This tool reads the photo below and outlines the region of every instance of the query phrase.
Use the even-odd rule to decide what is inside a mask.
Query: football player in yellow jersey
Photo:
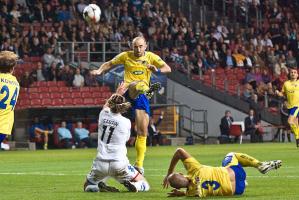
[[[186,151],[182,148],[178,148],[172,158],[167,174],[162,183],[164,188],[168,188],[169,185],[174,188],[168,195],[171,196],[196,196],[200,197],[213,196],[224,196],[241,195],[245,191],[246,181],[246,173],[242,167],[252,167],[257,168],[260,172],[264,174],[273,169],[278,169],[281,165],[282,161],[278,160],[262,162],[246,154],[240,153],[230,153],[226,155],[222,162],[222,167],[214,167],[203,165],[201,164]],[[186,176],[180,173],[174,173],[175,167],[179,160],[182,161],[187,172]],[[182,188],[186,188],[186,191],[178,190]]]
[[[299,146],[299,126],[298,122],[299,110],[299,86],[298,73],[297,68],[289,68],[289,80],[285,81],[283,85],[281,92],[277,90],[275,91],[278,96],[286,97],[287,101],[287,107],[289,111],[289,113],[288,122],[294,135],[295,135],[297,149]]]
[[[137,153],[135,165],[136,169],[142,174],[144,170],[143,167],[143,163],[146,150],[146,140],[148,132],[149,119],[150,111],[149,100],[145,93],[151,91],[149,86],[150,82],[151,73],[153,72],[157,74],[163,73],[167,73],[171,72],[171,68],[157,55],[151,52],[145,51],[147,47],[146,41],[144,37],[135,37],[132,42],[133,51],[128,51],[120,53],[116,57],[109,61],[102,64],[98,70],[91,71],[95,75],[100,75],[106,71],[110,70],[114,66],[118,64],[124,64],[124,81],[128,86],[129,89],[126,98],[130,100],[134,111],[135,117],[135,121],[137,128],[137,136],[135,144],[136,151]]]
[[[12,128],[14,123],[14,108],[16,104],[19,92],[20,87],[18,82],[16,78],[12,75],[14,68],[17,64],[18,56],[14,52],[8,51],[1,51],[0,54],[0,144],[5,139],[6,135],[11,135]]]

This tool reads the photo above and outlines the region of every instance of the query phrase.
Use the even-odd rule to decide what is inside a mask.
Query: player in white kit
[[[120,114],[126,112],[130,105],[121,94],[115,93],[107,101],[99,115],[98,144],[98,149],[97,157],[94,159],[91,171],[87,176],[84,186],[84,192],[97,192],[101,191],[118,192],[118,189],[105,184],[106,180],[110,177],[115,179],[126,187],[130,191],[134,192],[141,191],[148,191],[150,187],[146,180],[128,161],[126,143],[130,137],[131,121]],[[122,83],[119,88],[125,87]]]

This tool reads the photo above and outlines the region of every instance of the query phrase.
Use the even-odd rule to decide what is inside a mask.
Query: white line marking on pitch
[[[0,175],[31,175],[48,176],[84,176],[88,173],[85,174],[75,173],[72,174],[58,173],[36,172],[0,172]],[[299,178],[299,176],[282,176],[284,175],[278,176],[270,176],[264,175],[266,176],[248,176],[246,177],[253,178]],[[146,175],[149,177],[164,177],[164,175]]]

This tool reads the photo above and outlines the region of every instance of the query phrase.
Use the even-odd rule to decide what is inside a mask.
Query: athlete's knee
[[[229,165],[229,164],[232,160],[232,159],[235,154],[235,152],[231,152],[227,154],[222,161],[222,166],[224,167],[228,165]]]

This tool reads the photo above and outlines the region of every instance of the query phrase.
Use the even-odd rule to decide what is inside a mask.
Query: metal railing
[[[192,107],[189,106],[184,104],[182,104],[174,99],[168,98],[169,101],[176,104],[178,108],[179,122],[178,133],[178,137],[179,135],[180,137],[183,132],[187,132],[187,133],[194,138],[198,137],[199,138],[205,142],[208,137],[208,129],[207,114],[207,110],[190,108]]]
[[[107,60],[111,59],[118,54],[123,51],[129,50],[129,46],[127,42],[58,42],[58,48],[55,48],[57,52],[54,52],[64,55],[64,59],[69,63],[70,62],[104,62]]]

